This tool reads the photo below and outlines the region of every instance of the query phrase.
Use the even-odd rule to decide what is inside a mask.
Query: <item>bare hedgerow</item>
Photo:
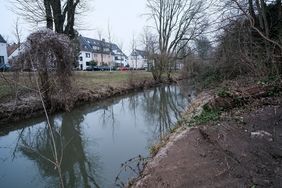
[[[43,97],[44,102],[49,109],[54,110],[56,108],[63,108],[68,111],[72,104],[70,91],[71,93],[71,68],[74,61],[74,55],[71,43],[68,37],[62,34],[56,33],[49,29],[44,29],[33,33],[28,36],[24,52],[18,58],[14,65],[14,69],[18,71],[22,69],[29,70],[33,71],[35,79],[37,79],[40,86],[40,91]]]

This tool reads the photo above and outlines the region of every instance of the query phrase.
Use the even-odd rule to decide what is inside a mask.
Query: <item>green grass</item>
[[[193,117],[192,120],[188,122],[188,126],[194,126],[202,124],[207,124],[205,123],[217,121],[220,119],[221,111],[216,109],[212,109],[205,107],[204,106],[202,113],[200,115],[196,116]]]
[[[74,74],[75,82],[79,87],[93,90],[98,89],[102,87],[110,86],[115,88],[116,87],[121,87],[127,84],[129,84],[130,80],[133,82],[135,82],[147,80],[152,80],[153,78],[151,73],[150,72],[140,71],[136,71],[132,72],[128,71],[115,71],[111,72],[75,72]]]
[[[103,87],[114,87],[112,88],[122,87],[126,85],[130,82],[137,82],[147,80],[152,80],[153,78],[151,72],[141,71],[132,71],[134,72],[128,71],[98,72],[92,71],[94,72],[88,72],[78,71],[73,73],[73,86],[77,88],[83,88],[93,90],[97,90]],[[10,86],[13,82],[13,72],[8,72],[6,73],[1,73],[0,80],[0,101],[12,95],[13,95],[13,91]],[[21,87],[21,90],[26,90],[25,87],[36,88],[35,87],[35,81],[33,73],[24,72],[19,74],[19,84],[24,87]]]
[[[220,87],[217,91],[217,95],[221,97],[231,97],[231,95],[229,89],[226,87]]]

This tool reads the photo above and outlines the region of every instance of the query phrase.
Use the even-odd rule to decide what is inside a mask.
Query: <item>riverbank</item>
[[[137,71],[135,72],[79,72],[75,73],[74,78],[74,88],[71,97],[72,104],[69,110],[70,110],[80,105],[90,103],[94,103],[111,97],[123,95],[133,91],[145,89],[149,88],[154,87],[160,84],[168,84],[175,81],[179,78],[175,77],[173,81],[168,81],[164,80],[162,83],[154,81],[150,72]],[[0,106],[0,129],[3,125],[7,126],[7,123],[15,122],[41,116],[44,112],[41,102],[37,94],[33,92],[22,91],[17,100],[11,97],[12,93],[5,92],[5,97],[2,91],[3,95]],[[55,108],[49,109],[49,113],[52,114],[63,110],[65,105],[59,101],[58,101]],[[25,74],[25,79],[22,79],[23,85],[28,83],[28,79]],[[2,85],[2,88],[8,88],[8,86]]]
[[[140,177],[136,180],[132,187],[281,187],[282,183],[282,114],[282,98],[281,93],[282,89],[281,79],[274,82],[260,82],[247,86],[237,85],[232,82],[222,87],[222,84],[217,88],[211,91],[205,91],[199,95],[183,116],[180,128],[166,140],[164,145],[157,153],[153,159],[149,161]]]

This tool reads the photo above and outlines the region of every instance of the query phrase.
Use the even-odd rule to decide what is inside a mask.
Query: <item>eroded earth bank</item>
[[[181,127],[173,134],[169,138],[166,145],[162,147],[153,159],[149,161],[142,175],[131,187],[278,187],[282,187],[282,131],[281,82],[277,86],[255,86],[228,91],[224,95],[218,96],[209,93],[205,93],[199,96],[185,114]],[[222,110],[219,117],[207,122],[200,120],[205,118],[202,111],[198,109],[220,107]],[[276,93],[274,96],[272,91],[275,88]],[[191,118],[193,113],[195,118]],[[207,112],[205,116],[210,116]],[[199,113],[203,115],[195,115]]]

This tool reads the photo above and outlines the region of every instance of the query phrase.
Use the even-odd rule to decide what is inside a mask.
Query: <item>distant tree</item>
[[[211,52],[212,46],[210,40],[206,37],[200,37],[200,38],[195,40],[196,48],[198,56],[202,59],[204,59],[208,58],[208,57]]]
[[[94,66],[97,66],[97,62],[93,60],[89,62],[89,63],[93,70]]]
[[[113,41],[112,37],[112,33],[110,25],[110,23],[108,23],[108,35],[109,47],[109,51],[110,61],[109,63],[110,69],[111,72],[113,64],[113,59],[112,54],[113,52],[112,39]]]
[[[137,49],[136,39],[134,34],[132,35],[131,48],[131,60],[133,68],[136,68],[137,70],[137,62],[138,64],[137,59],[138,57],[136,49]]]
[[[160,70],[158,69],[153,65],[156,60],[157,62],[157,57],[156,55],[158,51],[158,45],[157,36],[152,33],[149,29],[148,27],[145,27],[142,34],[141,39],[145,53],[145,55],[147,60],[147,64],[148,70],[153,71],[151,72],[158,71]],[[157,75],[159,73],[153,73],[153,75]]]
[[[78,31],[75,30],[75,36],[71,41],[73,51],[74,57],[74,62],[73,66],[76,67],[80,66],[79,65],[78,59],[80,52],[80,46],[79,35]]]
[[[105,64],[104,63],[104,58],[105,46],[106,48],[105,44],[105,40],[102,35],[102,33],[103,33],[101,29],[98,29],[97,31],[100,42],[99,43],[99,50],[101,57],[101,65]]]
[[[160,70],[153,73],[154,79],[161,80],[162,75],[165,71],[170,80],[171,65],[177,56],[177,55],[189,42],[194,40],[204,32],[208,25],[207,18],[205,11],[210,4],[207,0],[196,0],[198,1],[190,0],[147,0],[147,6],[149,10],[149,14],[150,18],[154,21],[154,29],[158,35],[158,51],[159,56],[158,61],[155,62],[155,67]]]

